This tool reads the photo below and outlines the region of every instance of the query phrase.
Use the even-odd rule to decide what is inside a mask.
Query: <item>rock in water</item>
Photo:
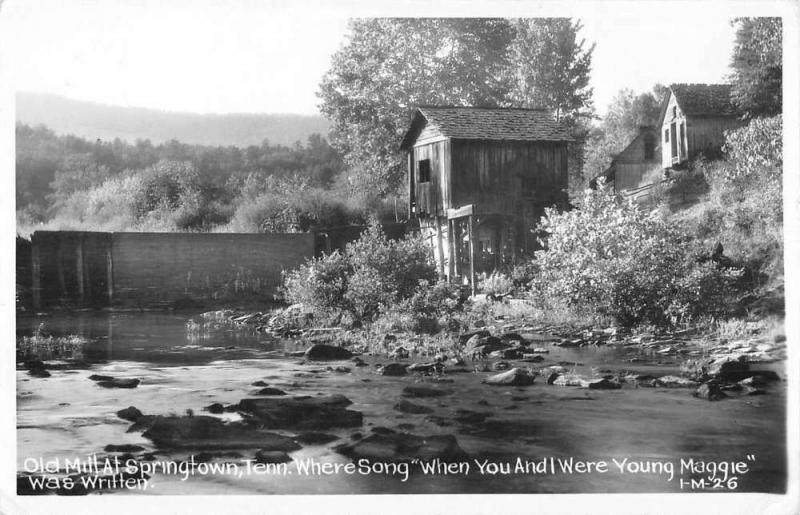
[[[378,369],[377,373],[381,375],[390,376],[403,376],[407,374],[407,366],[399,363],[391,363],[384,365]]]
[[[284,391],[279,389],[270,387],[266,387],[256,392],[256,395],[275,396],[281,396],[288,395]]]
[[[110,380],[101,380],[97,382],[97,385],[107,388],[136,388],[140,384],[140,380],[133,378],[129,379],[117,378],[113,378]]]
[[[693,395],[696,397],[713,401],[722,399],[726,397],[725,393],[722,392],[718,383],[714,382],[708,382],[701,385],[696,390]]]
[[[620,389],[622,385],[617,382],[604,378],[600,378],[602,379],[598,379],[587,381],[586,387],[590,389]]]
[[[311,397],[310,396],[294,397],[250,398],[241,400],[237,406],[237,411],[247,418],[251,419],[267,428],[294,429],[305,429],[309,430],[324,429],[335,427],[357,427],[362,425],[363,419],[363,413],[345,409],[352,402],[342,395],[335,395]]]
[[[158,448],[173,449],[211,450],[257,448],[269,450],[293,451],[301,448],[291,438],[274,433],[257,430],[239,423],[227,424],[219,418],[207,416],[188,416],[184,417],[170,416],[155,416],[149,422],[149,427],[142,435],[151,440]]]
[[[708,374],[712,376],[717,377],[723,382],[735,382],[749,377],[749,365],[746,360],[746,357],[742,355],[738,356],[732,356],[720,358],[711,362],[708,367]]]
[[[658,387],[676,388],[685,387],[694,387],[699,386],[697,382],[681,377],[672,375],[668,375],[657,378],[652,382],[653,386]]]
[[[138,421],[143,415],[143,413],[135,407],[131,406],[130,407],[117,411],[116,414],[119,418],[132,422]]]
[[[514,386],[523,386],[532,385],[534,382],[534,376],[525,369],[513,368],[505,372],[488,377],[483,382],[491,385]]]
[[[412,403],[406,400],[401,400],[399,403],[395,404],[394,409],[405,413],[416,414],[428,414],[434,411],[429,407]]]
[[[348,350],[341,347],[322,344],[315,344],[307,349],[304,354],[306,359],[314,361],[339,360],[345,360],[353,357],[353,353]]]
[[[414,460],[432,460],[437,458],[443,461],[457,461],[466,459],[467,455],[460,447],[455,437],[451,435],[419,436],[406,433],[391,433],[389,434],[373,434],[352,444],[347,444],[337,447],[336,451],[354,460],[367,459],[374,461],[399,462],[410,462]]]

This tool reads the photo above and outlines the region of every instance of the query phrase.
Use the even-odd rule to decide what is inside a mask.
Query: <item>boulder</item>
[[[503,361],[499,361],[491,364],[491,370],[496,371],[500,371],[507,370],[510,368],[510,364],[507,362]]]
[[[657,378],[652,381],[652,385],[655,387],[677,388],[686,387],[698,387],[698,382],[682,377],[672,375],[668,375]]]
[[[51,377],[51,373],[47,370],[44,368],[32,368],[28,370],[28,374],[33,377],[42,378],[46,378]]]
[[[226,423],[219,418],[207,416],[154,416],[148,423],[149,427],[142,435],[151,440],[158,448],[173,449],[211,450],[253,448],[253,447],[271,450],[292,451],[300,448],[291,438],[274,433],[263,431],[238,423]]]
[[[487,336],[483,337],[476,335],[467,341],[464,352],[467,356],[486,356],[495,351],[506,349],[511,347],[511,345],[502,341],[498,338],[493,336]]]
[[[380,367],[376,373],[380,375],[391,376],[403,376],[407,374],[406,365],[398,363],[390,363]]]
[[[259,380],[252,383],[251,386],[258,387],[267,387],[268,385],[265,381],[261,380]]]
[[[712,401],[720,400],[727,396],[721,391],[719,383],[710,381],[699,386],[693,394],[696,397]]]
[[[104,375],[93,374],[88,377],[88,379],[95,381],[111,381],[114,379],[112,376]]]
[[[421,386],[408,386],[402,389],[402,395],[405,397],[420,398],[437,397],[449,395],[454,391],[440,388]]]
[[[742,380],[749,376],[749,365],[744,355],[733,355],[719,358],[712,361],[708,364],[708,375],[718,378],[721,382],[734,382]]]
[[[212,403],[212,404],[204,408],[204,410],[209,412],[213,414],[220,414],[224,412],[224,406],[220,403]]]
[[[120,418],[132,422],[136,422],[143,416],[142,412],[135,407],[131,406],[130,407],[122,409],[116,412],[116,415]]]
[[[241,400],[237,406],[237,411],[248,419],[266,428],[295,429],[315,430],[336,427],[357,427],[362,425],[363,417],[361,412],[344,409],[352,402],[341,394],[311,397],[310,396],[292,397],[250,398]]]
[[[140,384],[140,380],[135,378],[113,378],[110,380],[101,380],[97,381],[96,385],[106,388],[127,388],[125,389],[136,388]]]
[[[501,335],[500,338],[502,341],[512,343],[517,343],[521,345],[528,345],[529,342],[521,335],[517,333],[513,332],[508,332]]]
[[[285,391],[278,389],[279,388],[266,387],[256,392],[256,395],[275,396],[282,396],[287,395]]]
[[[393,433],[389,434],[373,434],[354,443],[337,447],[336,451],[354,460],[363,459],[386,462],[410,462],[416,460],[429,461],[435,459],[449,462],[467,459],[467,455],[460,447],[455,437],[450,435],[419,436],[407,433]]]
[[[518,368],[514,368],[505,372],[491,376],[483,380],[483,382],[490,385],[511,386],[523,386],[532,385],[534,382],[534,375],[527,370]]]
[[[414,372],[427,374],[428,373],[441,373],[444,369],[444,365],[439,361],[433,361],[435,362],[423,363],[415,363],[409,366],[405,369],[409,372]]]
[[[308,348],[304,353],[306,359],[314,361],[339,360],[345,360],[353,357],[353,353],[348,350],[341,347],[323,344],[315,344]]]
[[[412,403],[404,399],[398,403],[394,405],[394,409],[405,413],[416,414],[428,414],[434,411],[429,407]]]
[[[610,380],[606,378],[601,378],[599,379],[591,380],[587,381],[585,387],[592,389],[621,389],[621,384],[615,381]]]
[[[511,347],[513,348],[508,348],[494,351],[489,353],[489,357],[500,358],[498,359],[515,360],[523,358],[523,353],[521,349],[516,347]]]
[[[334,367],[327,367],[327,369],[326,370],[337,373],[350,373],[351,371],[352,370],[348,367],[344,366],[338,366]]]
[[[141,446],[133,444],[122,444],[118,445],[110,444],[104,447],[104,452],[118,452],[129,453],[143,451],[145,448]]]
[[[585,377],[575,374],[561,374],[556,378],[555,378],[552,384],[556,386],[583,386],[589,382]]]

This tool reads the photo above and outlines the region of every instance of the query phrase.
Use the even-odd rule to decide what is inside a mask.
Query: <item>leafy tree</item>
[[[736,40],[731,63],[732,73],[731,78],[733,85],[731,96],[734,103],[751,116],[780,114],[782,107],[782,20],[778,18],[740,18],[734,21],[737,25]]]
[[[585,40],[578,40],[578,33],[582,27],[579,21],[574,22],[568,18],[537,18],[533,19],[519,19],[514,22],[515,36],[510,48],[510,60],[512,65],[506,70],[511,86],[508,98],[512,104],[522,107],[543,107],[554,111],[558,120],[564,117],[573,118],[590,114],[592,107],[592,89],[589,85],[592,55],[595,45],[585,50]]]
[[[639,127],[653,125],[657,123],[660,112],[661,103],[665,90],[664,86],[656,84],[652,91],[638,94],[629,89],[620,90],[609,105],[605,116],[599,126],[593,128],[588,135],[585,153],[585,162],[584,173],[587,178],[596,176],[604,171],[609,165],[614,155],[618,154],[629,144],[639,131]]]
[[[398,146],[415,106],[424,104],[478,106],[496,106],[502,104],[507,89],[501,74],[507,63],[506,52],[514,33],[508,21],[497,19],[466,19],[409,18],[405,19],[356,19],[351,22],[349,38],[344,46],[333,56],[331,66],[320,84],[321,111],[333,122],[331,137],[333,145],[343,154],[350,169],[350,188],[384,196],[402,184],[405,168]]]

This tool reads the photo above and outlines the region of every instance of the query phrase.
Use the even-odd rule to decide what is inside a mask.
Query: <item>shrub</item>
[[[346,313],[356,323],[372,321],[381,311],[394,304],[413,297],[420,287],[420,281],[434,282],[436,273],[430,250],[417,236],[409,236],[400,240],[388,240],[378,224],[373,223],[358,240],[347,245],[343,253],[335,252],[317,259],[313,259],[285,276],[284,290],[288,300],[305,304],[318,316],[328,319],[340,317]]]
[[[484,276],[478,283],[478,289],[487,295],[492,296],[501,296],[510,293],[514,288],[514,281],[506,275],[500,272],[494,271],[488,276]]]
[[[546,249],[535,252],[539,272],[532,284],[536,292],[550,302],[563,303],[572,308],[601,316],[610,316],[623,325],[646,323],[663,325],[687,319],[710,309],[722,309],[717,291],[729,292],[731,283],[737,275],[736,271],[717,270],[714,266],[699,263],[698,252],[687,238],[655,213],[645,214],[632,202],[620,202],[606,187],[595,191],[587,191],[575,210],[561,213],[549,208],[542,227],[548,234]]]

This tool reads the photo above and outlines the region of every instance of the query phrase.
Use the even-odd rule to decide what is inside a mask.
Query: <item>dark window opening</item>
[[[530,177],[523,176],[521,181],[522,197],[525,198],[532,198],[534,195],[535,186],[535,182],[534,178]]]
[[[668,129],[664,131],[664,140],[665,142],[669,142],[669,131]]]
[[[654,138],[651,134],[647,134],[644,139],[644,160],[652,160],[654,157],[654,151],[655,143]]]
[[[673,107],[673,113],[672,111],[673,117],[674,118],[678,117],[677,116],[677,107]]]
[[[419,182],[422,183],[430,182],[431,178],[431,174],[430,161],[429,159],[425,159],[418,162],[419,178]]]

